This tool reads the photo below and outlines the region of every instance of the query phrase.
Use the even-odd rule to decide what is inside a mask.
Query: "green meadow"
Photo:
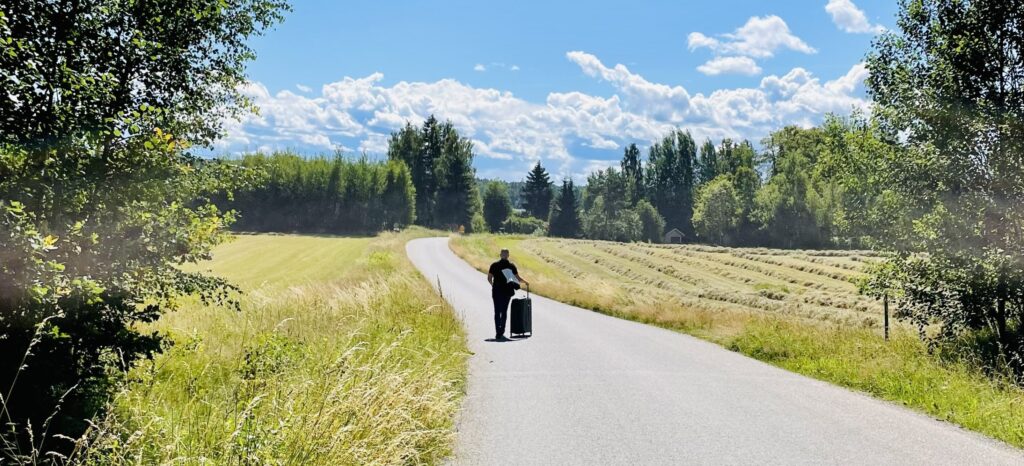
[[[408,262],[403,248],[409,238],[430,234],[428,230],[414,229],[401,233],[358,238],[281,235],[240,235],[215,250],[213,260],[195,267],[232,280],[243,289],[240,311],[187,302],[177,311],[166,315],[152,328],[167,333],[174,346],[127,374],[130,383],[114,398],[109,414],[95,425],[86,462],[102,464],[434,464],[450,454],[454,438],[453,421],[463,393],[468,353],[459,320]]]

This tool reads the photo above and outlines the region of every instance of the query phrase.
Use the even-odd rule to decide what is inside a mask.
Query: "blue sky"
[[[523,1],[505,4],[474,1],[356,1],[296,0],[285,22],[253,42],[258,56],[249,69],[250,84],[244,90],[262,108],[260,115],[227,123],[227,136],[215,147],[218,154],[289,148],[309,155],[340,150],[382,158],[388,134],[407,121],[417,123],[431,113],[451,121],[475,142],[478,175],[519,180],[538,159],[557,177],[581,178],[594,169],[616,164],[625,144],[635,142],[644,147],[673,127],[688,129],[699,139],[744,138],[756,141],[785,124],[812,125],[829,112],[844,113],[867,104],[862,83],[867,74],[862,62],[876,33],[894,27],[895,1],[811,0],[780,2],[718,0],[711,2],[600,1],[586,3]]]

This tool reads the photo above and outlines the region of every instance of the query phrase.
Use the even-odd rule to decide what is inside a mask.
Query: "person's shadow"
[[[509,338],[503,338],[499,339],[493,338],[489,338],[484,340],[485,342],[498,343],[503,343],[516,342],[523,341],[530,338],[533,335],[519,335],[521,336],[516,336]]]

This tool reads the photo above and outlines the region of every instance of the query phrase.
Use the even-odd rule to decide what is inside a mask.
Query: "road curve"
[[[533,324],[537,336],[510,342],[488,342],[494,332],[489,290],[485,277],[451,252],[444,237],[409,241],[406,253],[423,275],[439,289],[464,320],[471,351],[467,394],[458,422],[454,463],[480,465],[671,464],[1024,464],[1024,452],[903,408],[774,367],[689,336],[592,312],[533,295]],[[529,269],[520,271],[528,280]]]

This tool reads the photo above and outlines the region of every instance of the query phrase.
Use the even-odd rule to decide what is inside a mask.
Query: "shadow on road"
[[[517,336],[519,337],[505,338],[498,339],[494,338],[489,338],[484,340],[485,342],[500,343],[516,342],[525,340],[530,338],[530,336]]]

